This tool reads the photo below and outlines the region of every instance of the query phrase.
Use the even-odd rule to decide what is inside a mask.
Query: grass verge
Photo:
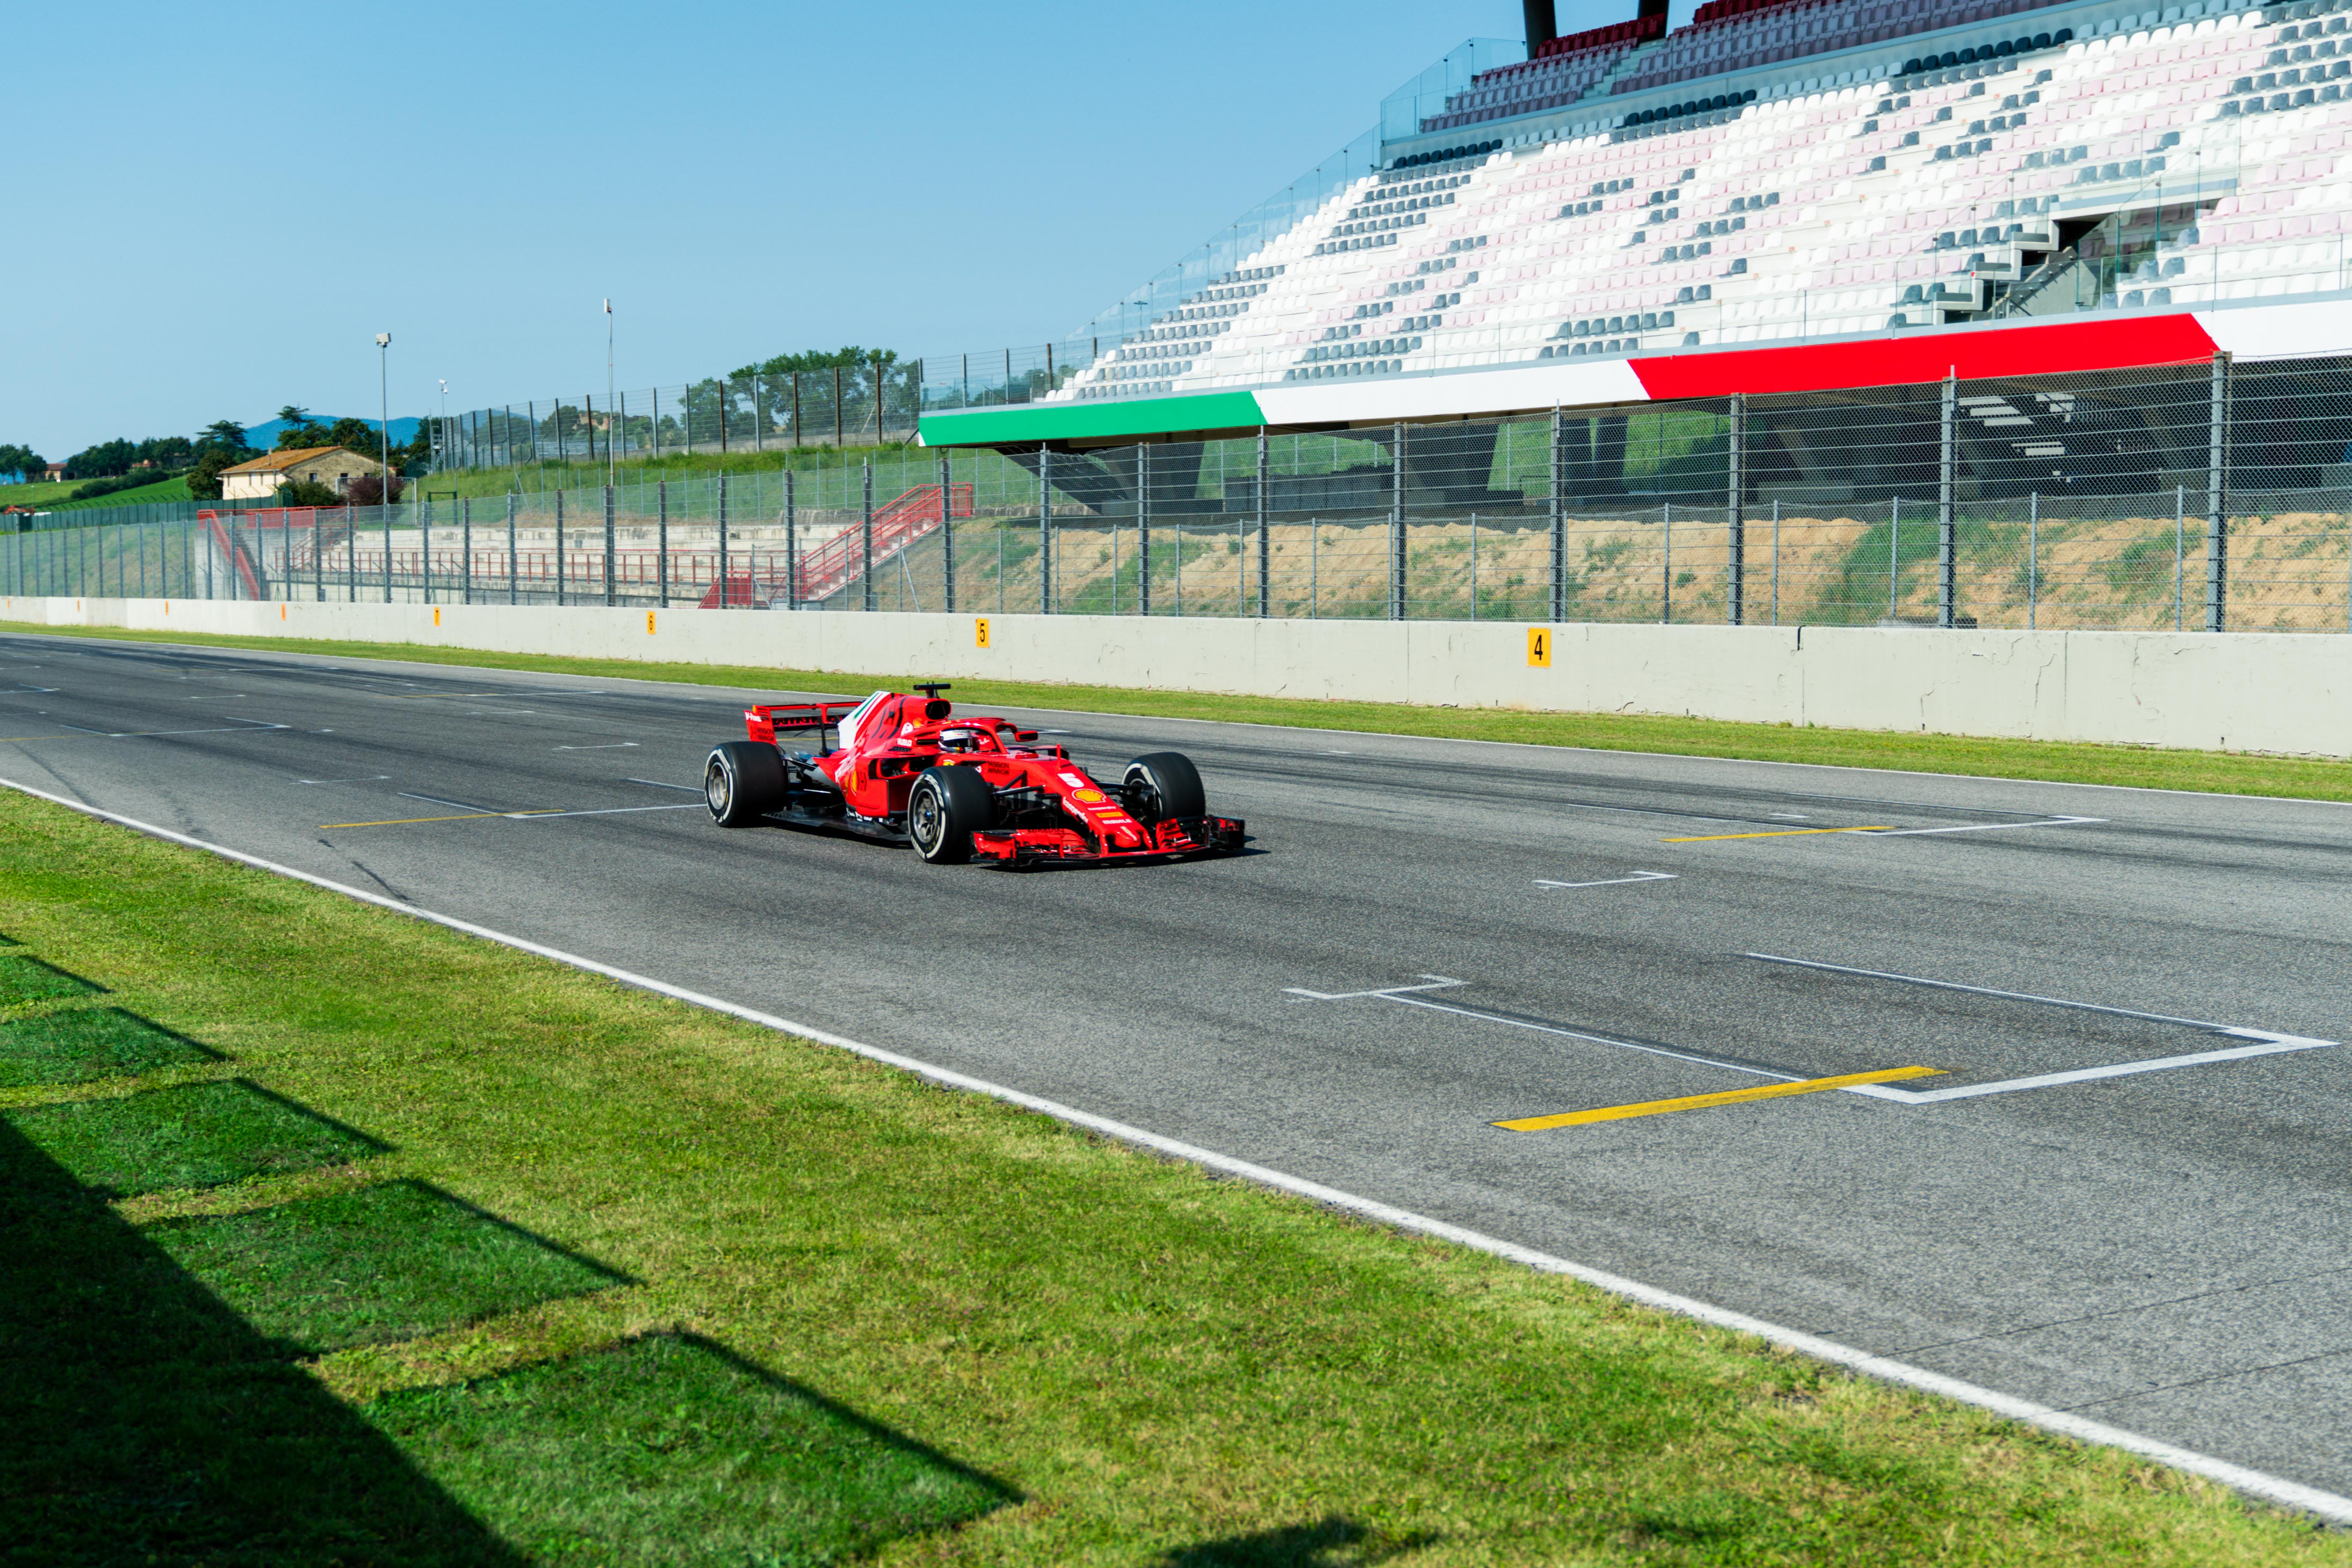
[[[35,1239],[0,1276],[0,1482],[15,1545],[37,1559],[111,1560],[133,1548],[213,1562],[745,1562],[730,1515],[782,1489],[799,1520],[881,1488],[919,1522],[942,1517],[888,1455],[824,1466],[813,1491],[763,1448],[777,1389],[982,1486],[946,1491],[950,1533],[847,1532],[838,1545],[884,1562],[1183,1564],[1237,1563],[2352,1563],[2352,1543],[2186,1476],[1833,1371],[1487,1258],[1365,1225],[786,1038],[18,797],[0,793],[0,920],[21,940],[173,1031],[226,1051],[268,1089],[391,1145],[337,1210],[255,1178],[188,1205],[108,1209],[0,1124],[0,1231]],[[439,1191],[630,1277],[624,1288],[519,1291],[457,1313],[410,1312],[397,1341],[351,1344],[352,1282],[432,1272],[425,1240],[446,1234]],[[691,1368],[637,1392],[597,1354],[662,1333],[720,1348],[758,1386]],[[275,1333],[346,1343],[289,1378]],[[641,1479],[666,1445],[687,1458],[650,1491]],[[818,1561],[788,1537],[750,1557]],[[451,1292],[403,1285],[427,1308]]]
[[[960,702],[1576,747],[2298,799],[2352,800],[2352,762],[2268,755],[1767,725],[1665,716],[1598,715],[1240,696],[1065,684],[958,680],[954,690]],[[337,657],[543,672],[684,684],[852,693],[927,678],[930,672],[843,674],[751,666],[645,663],[477,651],[424,645],[153,632],[1,623],[7,630],[121,640],[266,649]]]

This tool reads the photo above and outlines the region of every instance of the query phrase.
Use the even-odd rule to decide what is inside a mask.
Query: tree
[[[221,471],[247,461],[253,455],[249,449],[231,448],[223,444],[208,443],[200,451],[194,466],[185,478],[192,497],[202,500],[216,500],[222,497]]]
[[[350,480],[344,497],[352,506],[374,506],[384,504],[384,481],[375,475],[359,475]],[[390,479],[390,503],[398,504],[404,487],[401,478],[396,475]]]
[[[279,507],[341,507],[346,498],[332,487],[316,480],[298,478],[280,485],[274,494]]]
[[[115,476],[129,472],[136,459],[136,447],[126,438],[118,439],[94,444],[67,459],[67,478],[84,479]]]
[[[286,425],[309,425],[314,418],[310,412],[297,405],[288,404],[277,411],[277,418]]]
[[[233,452],[249,455],[252,451],[246,428],[236,421],[222,419],[215,422],[199,434],[195,442],[200,450],[212,447],[218,447]]]
[[[12,473],[23,474],[29,478],[39,475],[46,468],[46,463],[39,454],[22,444],[0,444],[0,474]]]

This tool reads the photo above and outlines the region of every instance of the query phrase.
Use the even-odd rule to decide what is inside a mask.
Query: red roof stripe
[[[2192,315],[2185,314],[1800,346],[1636,358],[1631,365],[1653,400],[1804,392],[1931,382],[1955,372],[1962,380],[2142,367],[2209,359],[2218,347]]]

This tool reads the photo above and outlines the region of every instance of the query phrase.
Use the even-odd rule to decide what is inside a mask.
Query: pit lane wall
[[[606,659],[758,665],[911,679],[974,677],[1386,703],[1683,716],[1749,722],[2352,757],[2352,636],[1570,623],[1549,629],[1550,664],[1531,667],[1527,622],[1162,619],[1010,615],[971,615],[626,609],[0,598],[0,620],[29,623],[416,644]]]

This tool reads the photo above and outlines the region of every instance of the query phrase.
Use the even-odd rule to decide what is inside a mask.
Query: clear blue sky
[[[1465,37],[1519,34],[1517,0],[1351,0],[1346,4],[749,4],[394,6],[133,4],[26,7],[13,25],[9,143],[19,150],[0,349],[0,437],[60,458],[98,439],[193,432],[216,417],[258,422],[289,401],[331,414],[376,412],[375,331],[390,330],[393,413],[426,412],[446,378],[453,409],[604,388],[604,296],[615,299],[621,384],[674,383],[782,351],[856,343],[926,354],[1039,341],[1068,331],[1374,121],[1379,99]],[[1631,17],[1634,1],[1562,0],[1562,31]]]

